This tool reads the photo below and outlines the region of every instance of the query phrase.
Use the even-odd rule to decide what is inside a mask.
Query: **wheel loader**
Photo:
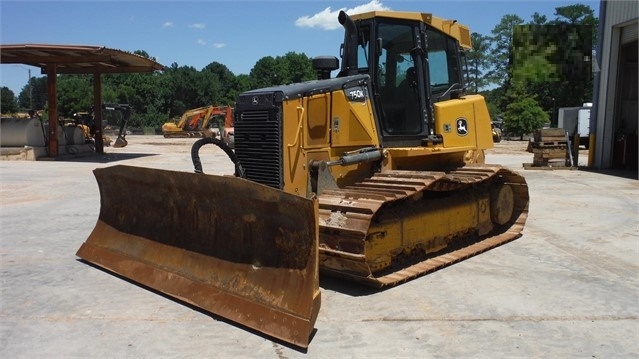
[[[338,17],[345,33],[341,51],[341,68],[336,57],[318,57],[311,60],[319,78],[313,81],[252,90],[238,95],[235,111],[235,150],[216,138],[197,139],[192,148],[193,173],[116,165],[94,171],[101,193],[101,209],[95,228],[76,254],[84,260],[260,333],[301,348],[308,347],[320,306],[319,274],[332,275],[379,288],[400,284],[520,237],[526,219],[529,199],[525,178],[500,166],[485,164],[483,151],[493,145],[489,113],[483,96],[464,94],[464,49],[470,48],[470,30],[462,24],[423,13],[375,11],[350,16],[341,11]],[[235,166],[234,176],[205,174],[198,150],[208,143],[221,146]]]

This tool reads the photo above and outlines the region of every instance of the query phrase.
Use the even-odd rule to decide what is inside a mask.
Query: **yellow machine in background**
[[[102,125],[103,131],[102,138],[104,145],[111,146],[113,141],[110,137],[104,133],[108,131],[113,131],[117,137],[112,147],[119,148],[129,145],[126,139],[128,122],[132,113],[132,109],[130,105],[126,104],[102,104],[102,117],[103,115]],[[95,141],[95,128],[94,109],[92,108],[87,112],[74,112],[72,124],[79,127],[82,131],[86,142],[93,146]]]
[[[320,308],[319,271],[377,287],[395,285],[482,252],[519,237],[528,212],[528,189],[523,177],[500,166],[484,164],[483,151],[493,145],[489,114],[483,96],[465,94],[463,79],[464,56],[460,48],[470,49],[470,29],[454,21],[439,19],[429,14],[400,12],[370,12],[350,17],[341,11],[338,19],[345,29],[340,72],[333,79],[330,72],[339,68],[337,57],[319,57],[312,60],[319,80],[250,91],[239,95],[235,109],[235,151],[216,138],[198,139],[191,152],[196,174],[116,165],[95,170],[102,197],[100,216],[93,232],[76,254],[83,259],[138,282],[266,334],[301,347],[307,347]],[[209,142],[220,146],[235,164],[235,176],[204,175],[198,149]]]
[[[501,128],[497,127],[494,123],[491,122],[492,133],[493,141],[494,143],[498,143],[501,142],[502,138],[502,132]]]
[[[172,122],[166,122],[162,127],[162,131],[165,138],[194,137],[210,137],[215,135],[218,130],[218,126],[217,119],[222,116],[225,127],[232,126],[233,121],[232,108],[229,106],[212,106],[212,105],[189,110],[184,113],[178,121]]]

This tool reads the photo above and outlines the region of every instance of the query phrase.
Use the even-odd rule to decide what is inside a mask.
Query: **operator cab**
[[[373,106],[381,133],[381,142],[386,146],[419,146],[427,142],[440,143],[441,139],[434,131],[432,103],[458,97],[463,94],[462,55],[457,41],[452,37],[419,20],[374,16],[354,21],[341,11],[338,19],[345,29],[345,39],[342,48],[342,66],[338,77],[360,74],[368,74],[372,80],[368,90],[372,92]]]

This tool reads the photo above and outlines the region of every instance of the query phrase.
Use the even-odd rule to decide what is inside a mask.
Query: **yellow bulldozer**
[[[139,283],[297,347],[307,348],[320,307],[319,274],[332,275],[379,288],[399,284],[495,247],[519,237],[527,217],[529,198],[525,179],[502,166],[485,164],[483,151],[493,146],[489,113],[483,96],[464,94],[464,49],[470,48],[470,30],[462,24],[423,13],[374,11],[350,16],[341,11],[338,18],[345,31],[341,52],[341,68],[336,57],[316,57],[312,61],[319,79],[307,82],[252,90],[238,95],[235,111],[235,150],[215,137],[196,140],[191,152],[195,173],[115,165],[94,171],[101,193],[101,208],[96,227],[77,252],[78,257]],[[234,176],[204,174],[198,150],[207,143],[221,146],[235,166]],[[330,72],[340,69],[334,78]]]

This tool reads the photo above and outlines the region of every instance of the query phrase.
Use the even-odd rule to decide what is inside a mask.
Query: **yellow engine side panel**
[[[305,134],[308,98],[294,99],[296,100],[285,101],[283,105],[282,134],[283,173],[284,187],[284,192],[305,196],[308,179],[308,170],[307,165],[308,161],[304,147],[304,143],[308,141]]]
[[[493,148],[492,133],[490,122],[490,116],[483,96],[477,95],[469,95],[462,98],[439,102],[434,104],[434,112],[436,133],[441,134],[444,140],[444,148],[471,146],[480,149]]]
[[[306,123],[303,127],[305,135],[304,147],[307,149],[328,147],[330,143],[330,94],[325,93],[317,95],[309,96],[307,102],[305,111]]]
[[[345,91],[336,91],[332,93],[332,104],[331,143],[333,147],[359,147],[378,146],[379,144],[375,122],[370,99],[366,95],[365,100],[360,102],[356,101],[350,101],[346,96]],[[362,87],[360,91],[366,91]],[[353,91],[359,90],[356,87]],[[364,92],[360,95],[364,97]]]

